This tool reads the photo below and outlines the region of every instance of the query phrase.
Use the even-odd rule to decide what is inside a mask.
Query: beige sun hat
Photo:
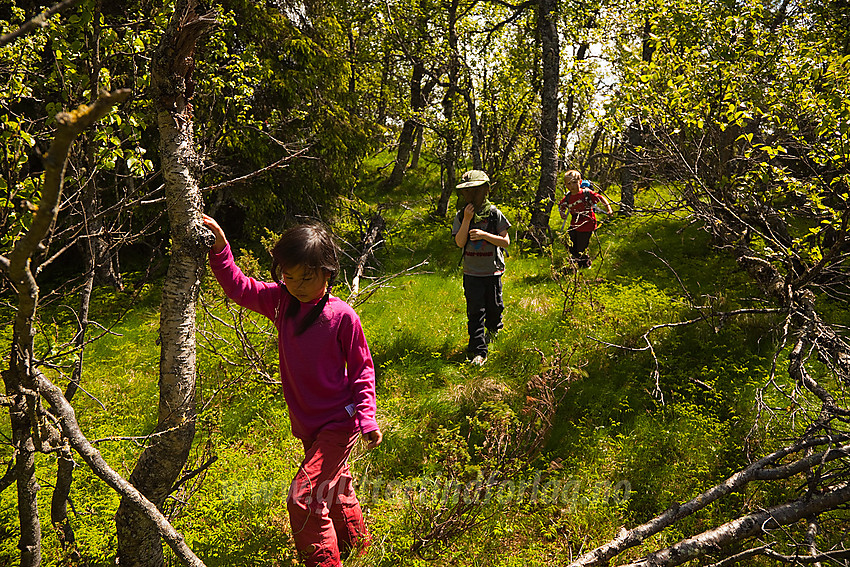
[[[457,184],[455,188],[460,189],[481,186],[479,185],[489,184],[490,180],[488,175],[484,171],[478,170],[469,170],[462,175],[461,179],[461,183]]]

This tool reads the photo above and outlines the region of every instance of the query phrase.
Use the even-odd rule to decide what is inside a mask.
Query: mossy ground
[[[363,212],[380,209],[387,221],[386,241],[368,275],[400,273],[358,307],[376,364],[379,418],[385,436],[383,445],[368,453],[357,448],[352,458],[374,543],[366,557],[349,559],[346,565],[496,565],[557,564],[612,537],[620,527],[649,519],[673,502],[688,499],[747,461],[743,439],[753,426],[754,395],[769,373],[778,321],[764,315],[646,331],[653,326],[694,318],[701,308],[726,310],[751,304],[749,283],[728,257],[710,248],[707,235],[681,213],[607,218],[592,242],[593,268],[577,272],[569,267],[557,213],[550,224],[557,241],[541,253],[515,237],[525,228],[515,221],[504,281],[505,325],[486,365],[477,369],[465,363],[466,323],[458,250],[450,238],[450,219],[432,216],[440,178],[434,170],[413,171],[402,187],[381,197],[367,163],[355,205]],[[291,435],[282,393],[245,367],[234,333],[204,315],[200,319],[198,434],[188,467],[195,468],[215,454],[217,462],[178,492],[167,506],[174,522],[207,565],[292,565],[294,560],[284,499],[303,449]],[[418,510],[404,490],[445,473],[447,459],[459,451],[475,467],[477,446],[470,427],[481,407],[501,407],[519,421],[527,381],[556,359],[580,375],[558,407],[554,426],[543,452],[524,463],[525,489],[545,475],[549,492],[488,501],[476,528],[435,548],[429,562],[410,554]],[[132,285],[123,293],[99,290],[91,318],[111,330],[86,350],[84,388],[74,400],[81,426],[115,469],[127,476],[157,418],[158,289],[154,282]],[[111,565],[116,547],[112,516],[120,500],[84,466],[77,468],[71,516],[84,565]],[[42,490],[46,565],[67,564],[49,524],[48,507],[55,457],[41,456],[38,469]],[[0,563],[16,561],[15,491],[7,489],[0,498]],[[40,348],[46,351],[68,340],[75,330],[65,308],[42,312]],[[688,520],[651,542],[672,541],[723,513],[720,506]],[[203,292],[211,313],[225,315],[215,281],[206,280]],[[521,202],[496,202],[511,220],[523,218]],[[637,195],[645,211],[665,193],[661,188]],[[276,352],[266,347],[261,362],[273,378]],[[262,344],[270,325],[257,319],[253,337]],[[356,230],[349,216],[339,213],[339,233]],[[240,260],[262,272],[265,260],[246,255]],[[749,437],[749,443],[771,443],[767,431]],[[743,493],[731,508],[754,495]],[[64,386],[67,378],[56,373],[53,378]],[[408,274],[403,270],[427,261]],[[650,340],[659,365],[648,350]]]

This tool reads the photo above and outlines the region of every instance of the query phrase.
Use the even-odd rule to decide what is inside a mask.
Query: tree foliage
[[[780,411],[767,392],[775,388],[807,414],[797,440],[779,453],[780,461],[751,465],[758,478],[785,478],[791,471],[802,476],[799,492],[765,512],[739,516],[651,553],[635,564],[677,565],[701,556],[729,557],[727,563],[758,555],[789,558],[803,544],[814,562],[845,546],[841,535],[824,529],[847,501],[847,475],[843,464],[849,411],[841,401],[848,385],[848,344],[840,331],[821,316],[822,302],[847,300],[848,157],[847,132],[850,125],[847,100],[839,94],[850,81],[848,62],[830,29],[813,27],[810,14],[819,10],[816,4],[784,4],[770,8],[758,2],[733,6],[720,2],[650,6],[625,28],[650,30],[641,43],[632,39],[640,34],[624,34],[612,53],[620,80],[618,96],[611,101],[612,118],[640,133],[634,147],[643,177],[675,187],[681,205],[712,235],[714,244],[727,250],[759,286],[765,298],[786,314],[773,364],[787,356],[786,382],[766,384],[756,404],[769,417]],[[676,505],[648,523],[620,533],[613,541],[581,557],[575,565],[595,565],[677,522],[687,510]],[[823,447],[815,467],[807,465],[801,447]],[[764,522],[777,526],[808,525],[809,537],[802,529],[771,533]],[[689,503],[700,507],[714,498],[704,494]],[[717,488],[737,482],[731,477]],[[837,461],[827,463],[834,450]],[[771,379],[781,371],[774,366]],[[762,530],[750,529],[761,522]]]
[[[695,558],[728,564],[758,555],[792,564],[804,549],[807,562],[846,557],[846,534],[837,528],[847,501],[848,384],[850,349],[835,315],[850,297],[848,277],[850,203],[850,38],[846,3],[830,0],[633,2],[503,1],[222,1],[215,4],[217,24],[198,42],[186,91],[190,95],[198,189],[235,242],[253,242],[301,218],[342,219],[364,185],[375,186],[376,200],[413,199],[419,156],[439,163],[440,179],[423,194],[440,218],[448,211],[457,171],[481,166],[495,182],[493,198],[513,210],[519,234],[530,231],[545,252],[559,169],[578,166],[615,194],[621,180],[623,211],[639,215],[670,214],[683,226],[698,226],[753,280],[754,305],[726,311],[684,288],[682,301],[696,315],[649,328],[618,346],[655,356],[654,391],[663,391],[665,377],[654,338],[665,329],[749,317],[779,317],[770,373],[756,395],[750,459],[682,503],[641,517],[575,560],[577,565],[603,564],[639,545],[646,555],[637,563],[674,565]],[[88,302],[100,284],[131,293],[164,272],[160,260],[181,247],[174,223],[168,224],[163,167],[173,156],[164,154],[150,61],[175,7],[165,0],[45,2],[0,2],[0,112],[0,252],[4,299],[21,292],[20,261],[14,254],[39,222],[49,176],[57,173],[49,147],[62,127],[62,111],[96,100],[101,90],[130,89],[129,97],[79,136],[70,149],[56,213],[28,256],[40,310],[74,300],[75,339],[58,346],[39,335],[41,311],[32,309],[32,345],[18,349],[22,336],[8,338],[6,384],[15,453],[0,488],[21,484],[22,558],[37,565],[34,497],[34,454],[40,449],[37,422],[48,418],[35,394],[41,387],[54,411],[69,411],[43,376],[49,371],[67,382],[66,402],[83,387],[92,329],[115,323],[90,321]],[[748,510],[726,503],[722,519],[679,537],[676,531],[710,502],[727,503],[736,490],[767,484],[773,487]],[[92,456],[76,433],[57,431],[62,462],[55,486],[65,488],[74,465],[70,448]],[[437,501],[438,526],[469,526],[499,510],[459,507],[459,517]],[[669,200],[651,210],[634,209],[628,191],[661,186]],[[580,279],[555,263],[552,275],[563,290]],[[789,411],[800,425],[779,438],[775,427]],[[61,526],[67,492],[56,490],[54,522]],[[377,153],[385,166],[364,175],[363,162]],[[3,311],[27,312],[7,298]],[[73,531],[66,531],[62,542],[73,548]],[[122,486],[119,478],[104,474],[111,486]],[[756,530],[756,523],[784,529]],[[54,7],[41,25],[38,15]]]

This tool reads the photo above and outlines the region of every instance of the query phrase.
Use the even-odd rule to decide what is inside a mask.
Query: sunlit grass
[[[492,507],[484,525],[458,540],[440,561],[427,563],[409,556],[411,507],[407,498],[377,493],[363,495],[375,544],[367,557],[351,565],[496,565],[557,564],[616,533],[619,526],[651,517],[675,499],[691,496],[744,462],[740,439],[752,424],[753,394],[768,374],[777,322],[769,317],[754,317],[675,328],[660,328],[650,335],[660,373],[643,337],[652,326],[697,317],[701,308],[731,309],[749,304],[749,284],[730,259],[714,251],[700,226],[683,224],[681,214],[606,219],[592,242],[593,268],[576,272],[570,267],[557,211],[549,223],[557,242],[541,253],[520,240],[523,222],[516,221],[504,276],[505,324],[483,368],[466,363],[466,319],[459,251],[450,236],[451,219],[431,215],[439,192],[439,169],[429,163],[391,194],[382,194],[366,163],[367,177],[357,195],[374,211],[380,203],[387,222],[387,242],[378,255],[380,274],[396,273],[427,260],[420,268],[391,280],[358,308],[376,367],[379,421],[386,438],[374,452],[356,448],[351,465],[357,477],[401,482],[444,470],[449,452],[440,442],[449,429],[463,440],[478,409],[500,403],[521,417],[527,381],[556,357],[578,377],[559,406],[554,427],[543,454],[524,464],[527,478],[540,474],[572,487],[568,502],[542,506],[521,502]],[[284,499],[303,450],[292,434],[281,390],[251,372],[237,349],[220,345],[230,361],[215,358],[199,338],[197,436],[188,467],[198,468],[214,455],[218,460],[179,495],[188,505],[174,507],[175,522],[208,565],[289,565],[294,562]],[[156,426],[158,399],[158,288],[145,283],[126,295],[99,289],[91,317],[110,330],[86,349],[83,387],[74,401],[83,429],[117,471],[128,476],[145,442],[117,439],[148,435]],[[116,550],[111,520],[119,499],[82,466],[73,493],[85,559],[94,565],[109,563]],[[10,490],[2,495],[0,560],[14,556],[14,499]],[[74,335],[67,310],[55,309],[47,318],[48,338],[38,346],[45,352]],[[634,492],[622,499],[600,498],[599,487],[627,482]],[[202,316],[199,323],[235,344],[234,332]],[[663,199],[665,190],[638,194],[639,205],[646,208]],[[521,203],[498,203],[510,220],[522,219]],[[273,344],[264,363],[274,370],[277,353]],[[226,319],[220,304],[210,301],[210,310]],[[213,296],[216,284],[207,279],[204,294]],[[470,460],[476,458],[472,436],[467,438]],[[68,376],[51,375],[64,388]],[[49,478],[52,464],[45,458],[44,475]],[[53,558],[58,552],[55,542],[47,546]],[[836,306],[836,319],[846,315]]]

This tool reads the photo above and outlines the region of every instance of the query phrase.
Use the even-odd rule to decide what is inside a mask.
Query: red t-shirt
[[[559,209],[562,217],[565,217],[567,209],[571,215],[570,231],[591,232],[597,228],[597,220],[592,205],[602,201],[601,195],[589,189],[581,189],[578,194],[568,193],[559,203]]]

